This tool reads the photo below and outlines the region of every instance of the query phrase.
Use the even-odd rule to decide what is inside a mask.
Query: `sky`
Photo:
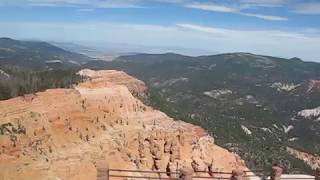
[[[135,46],[142,51],[160,53],[168,51],[193,55],[212,54],[231,52],[245,52],[289,58],[298,57],[306,61],[320,61],[320,0],[0,0],[0,37],[9,37],[17,39],[31,39],[35,40],[79,43],[83,45],[95,44],[101,46],[109,46],[116,43],[118,47],[123,45],[124,49]]]

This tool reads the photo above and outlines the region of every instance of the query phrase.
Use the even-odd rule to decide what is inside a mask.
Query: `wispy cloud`
[[[314,37],[315,36],[310,37],[303,33],[307,33],[309,31],[305,30],[299,33],[295,32],[290,32],[274,30],[237,30],[222,28],[213,27],[209,26],[204,26],[193,24],[175,24],[179,27],[195,31],[217,35],[228,37],[228,38],[233,36],[242,37],[246,36],[250,39],[250,36],[260,35],[264,35],[264,37],[273,37],[292,38],[309,39]]]
[[[248,13],[241,11],[245,8],[242,6],[237,7],[233,7],[230,5],[227,6],[225,5],[216,4],[212,3],[208,4],[200,3],[196,3],[192,4],[188,4],[184,7],[198,9],[202,10],[215,12],[230,13],[237,14],[245,16],[254,17],[261,19],[273,21],[285,21],[289,19],[287,17],[277,16],[268,15],[251,13]]]
[[[248,13],[238,13],[246,16],[249,16],[254,17],[266,20],[275,21],[286,21],[289,19],[286,17],[277,16],[265,15],[260,14]]]
[[[218,12],[233,13],[238,12],[238,10],[234,8],[221,5],[213,4],[201,4],[197,3],[195,4],[189,4],[185,5],[185,7],[190,8],[198,9],[202,10]]]
[[[240,0],[239,3],[242,8],[249,8],[266,7],[280,7],[285,5],[288,1],[289,0]]]
[[[320,15],[320,2],[315,2],[311,3],[303,3],[296,6],[295,10],[292,11],[292,12],[300,14],[313,15]]]
[[[177,3],[175,4],[182,3],[183,3],[190,0],[1,0],[0,5],[21,6],[27,6],[48,7],[73,7],[88,8],[86,7],[95,8],[138,8],[143,7],[142,4],[147,3],[165,3],[170,4]]]
[[[140,4],[141,0],[3,0],[2,3],[3,5],[20,6],[28,6],[49,7],[66,7],[93,8],[136,8],[140,7],[139,2]]]
[[[221,37],[221,36],[225,36],[229,34],[231,31],[227,29],[219,28],[204,26],[197,25],[193,24],[175,24],[179,27],[187,29],[201,32],[214,34]]]

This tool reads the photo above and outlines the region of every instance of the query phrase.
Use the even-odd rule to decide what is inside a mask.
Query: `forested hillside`
[[[0,38],[0,65],[12,65],[26,67],[26,68],[42,70],[45,69],[61,69],[76,68],[81,66],[81,64],[86,63],[92,59],[84,55],[72,52],[67,51],[63,49],[50,44],[46,42],[32,41],[21,41],[8,38]]]
[[[66,88],[72,86],[72,84],[76,83],[82,80],[82,77],[76,75],[77,70],[81,68],[81,65],[92,60],[92,59],[84,55],[68,51],[45,42],[33,41],[23,41],[6,38],[0,38],[0,98],[1,100],[45,90],[51,88]]]
[[[320,123],[317,119],[320,114],[313,114],[320,105],[320,64],[305,62],[297,58],[287,59],[243,53],[231,53],[211,56],[205,56],[181,59],[181,55],[177,55],[176,61],[171,53],[167,60],[168,54],[158,55],[139,55],[120,57],[114,62],[109,63],[100,61],[90,62],[84,66],[95,69],[121,69],[137,77],[147,83],[150,93],[150,103],[175,118],[200,125],[208,130],[216,139],[217,143],[241,155],[252,169],[263,169],[268,168],[276,161],[281,161],[290,172],[304,172],[312,170],[306,164],[286,151],[289,146],[316,155],[320,155]],[[143,59],[137,61],[137,57]]]

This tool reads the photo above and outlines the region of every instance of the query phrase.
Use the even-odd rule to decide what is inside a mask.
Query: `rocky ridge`
[[[214,144],[214,139],[208,135],[204,129],[181,121],[175,121],[163,113],[145,105],[138,99],[133,96],[144,97],[146,92],[146,87],[144,83],[120,71],[100,71],[82,70],[79,74],[90,77],[86,81],[70,89],[51,89],[33,94],[15,98],[0,102],[0,179],[30,179],[34,180],[53,179],[81,179],[85,180],[96,179],[97,171],[95,167],[96,162],[106,160],[111,168],[132,169],[146,169],[174,171],[182,167],[187,166],[196,170],[205,170],[209,168],[220,171],[230,171],[236,168],[246,169],[244,162],[236,155]]]
[[[315,156],[307,153],[305,152],[300,151],[290,147],[287,147],[287,151],[291,154],[293,155],[297,158],[302,160],[308,164],[311,168],[315,170],[316,169],[320,167],[320,158],[319,156]]]

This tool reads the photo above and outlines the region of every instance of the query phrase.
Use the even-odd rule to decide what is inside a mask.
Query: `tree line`
[[[15,66],[11,66],[5,65],[7,66],[0,66],[0,69],[8,74],[9,76],[5,76],[0,74],[0,100],[8,99],[26,94],[29,94],[48,89],[55,88],[69,88],[73,85],[83,81],[83,77],[76,74],[76,69],[62,70],[48,70],[36,71]]]

